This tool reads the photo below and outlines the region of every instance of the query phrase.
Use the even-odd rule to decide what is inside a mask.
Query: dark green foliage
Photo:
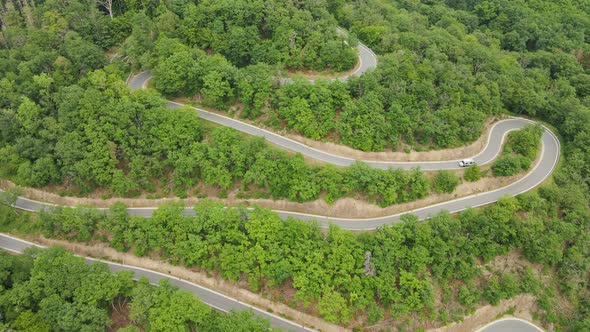
[[[520,130],[514,131],[509,133],[508,140],[504,147],[504,151],[492,167],[493,175],[500,176],[509,176],[514,175],[524,170],[528,170],[531,164],[536,157],[541,145],[541,138],[544,129],[538,125],[530,125]]]
[[[13,259],[3,253],[2,261],[7,260],[17,262],[28,259],[29,268],[27,277],[11,283],[7,288],[0,291],[3,295],[0,304],[8,322],[14,320],[14,325],[23,326],[26,317],[31,319],[27,324],[33,324],[42,329],[49,328],[67,331],[94,330],[105,328],[110,322],[109,313],[110,307],[117,296],[126,294],[131,286],[131,275],[127,273],[110,274],[106,265],[86,265],[83,259],[67,254],[63,249],[55,248],[39,254]],[[9,270],[18,271],[14,268]]]
[[[196,5],[190,4],[181,9],[178,33],[188,45],[209,50],[221,54],[238,67],[261,63],[272,64],[281,64],[294,69],[309,68],[318,70],[331,69],[338,71],[350,69],[356,64],[356,53],[337,35],[335,22],[322,3],[303,2],[298,5],[279,1],[245,1],[207,0]]]
[[[268,286],[295,285],[298,301],[315,306],[331,321],[345,321],[368,309],[370,320],[378,320],[382,309],[394,317],[415,311],[428,320],[444,311],[433,308],[433,286],[440,281],[458,284],[457,301],[471,310],[484,298],[493,303],[521,291],[538,292],[540,317],[560,331],[588,330],[589,211],[590,161],[590,86],[587,71],[590,67],[588,4],[587,0],[571,1],[446,0],[442,1],[354,1],[302,2],[268,9],[275,1],[201,1],[198,6],[181,0],[169,3],[125,1],[115,8],[113,20],[93,2],[37,2],[34,14],[11,1],[1,2],[0,69],[0,174],[36,186],[65,181],[85,191],[104,186],[123,196],[157,189],[153,179],[162,179],[169,191],[182,192],[201,181],[226,191],[236,182],[278,198],[306,201],[323,195],[328,202],[354,192],[386,205],[426,196],[430,185],[421,172],[370,171],[362,163],[345,170],[334,167],[314,168],[283,153],[266,149],[260,140],[241,140],[234,132],[206,130],[190,111],[166,111],[158,94],[140,92],[128,94],[122,82],[130,68],[155,68],[155,85],[167,93],[200,94],[202,102],[220,108],[243,104],[243,117],[267,119],[274,126],[282,123],[311,138],[337,140],[366,151],[407,145],[427,148],[457,146],[478,138],[486,118],[506,111],[544,119],[560,131],[565,162],[554,178],[555,184],[515,199],[506,199],[479,212],[467,211],[454,218],[444,213],[421,225],[412,220],[356,237],[332,227],[325,235],[316,226],[294,221],[283,222],[270,212],[257,209],[248,220],[243,210],[226,210],[208,202],[199,207],[199,217],[182,217],[180,205],[162,208],[152,221],[128,216],[119,205],[108,218],[85,210],[78,213],[60,211],[64,218],[41,215],[45,234],[80,240],[96,239],[97,229],[106,234],[113,247],[143,255],[157,251],[174,262],[220,272],[227,280],[247,281],[253,291]],[[326,9],[346,28],[380,54],[378,69],[344,83],[298,81],[280,88],[270,76],[277,70],[262,63],[324,69],[352,57],[334,34],[336,24]],[[61,290],[53,289],[35,308],[17,308],[2,296],[3,327],[44,329],[50,320],[55,330],[79,329],[82,323],[93,329],[105,322],[104,310],[77,311],[59,299]],[[556,274],[558,286],[537,287],[531,272],[483,277],[480,265],[517,248],[525,258]],[[507,154],[495,168],[507,175],[529,167],[539,148],[534,130],[510,135]],[[2,204],[0,211],[3,225],[31,221]],[[572,301],[570,313],[555,311],[556,296]],[[373,278],[364,274],[365,251],[372,252]],[[24,267],[18,278],[2,273],[3,289],[32,269]],[[237,314],[227,326],[230,331],[247,326]],[[100,51],[120,44],[120,49],[106,56]],[[188,324],[201,321],[202,315],[188,315]],[[31,287],[21,287],[26,298]],[[486,289],[477,289],[474,280]]]
[[[423,174],[417,172],[409,173],[363,169],[371,173],[357,180],[359,170],[327,169],[307,165],[301,156],[291,157],[284,152],[272,150],[260,139],[242,137],[232,130],[205,128],[193,110],[186,108],[172,110],[164,108],[165,103],[157,93],[144,91],[129,92],[121,79],[124,75],[116,61],[102,69],[91,70],[104,65],[103,51],[71,30],[66,37],[64,52],[46,55],[49,67],[37,66],[28,49],[41,51],[46,46],[43,41],[33,38],[23,47],[0,53],[0,59],[15,65],[0,66],[3,74],[0,101],[0,122],[2,129],[0,144],[0,173],[21,185],[43,187],[52,184],[65,184],[72,189],[68,194],[84,194],[99,189],[106,189],[116,196],[131,197],[159,189],[185,197],[195,186],[206,185],[224,192],[240,186],[247,195],[262,195],[302,202],[324,198],[331,203],[346,195],[356,195],[385,206],[421,198],[430,193]],[[254,116],[268,111],[272,104],[276,104],[280,114],[296,127],[317,138],[334,131],[335,110],[343,108],[350,99],[346,85],[341,82],[318,81],[314,86],[303,80],[287,86],[272,96],[275,86],[272,67],[263,64],[237,69],[221,55],[208,56],[204,51],[191,49],[165,33],[151,44],[140,38],[150,18],[138,14],[133,17],[134,30],[127,42],[125,49],[143,54],[150,49],[156,59],[154,85],[167,94],[193,94],[199,91],[204,102],[221,109],[231,102],[236,94],[244,101],[244,116]],[[71,230],[71,238],[83,241],[87,238],[83,221],[74,221],[66,227]],[[53,231],[50,223],[44,227],[48,235]]]
[[[493,174],[496,176],[509,176],[514,175],[518,173],[522,170],[527,168],[526,165],[526,161],[525,157],[516,155],[504,154],[499,157],[496,161],[492,167]]]
[[[480,168],[477,164],[473,164],[475,165],[470,166],[465,170],[464,175],[464,179],[467,181],[471,182],[478,181],[481,177],[481,172]]]
[[[443,171],[438,171],[433,180],[433,187],[436,192],[441,193],[452,193],[459,184],[460,182],[459,178],[453,173],[449,171],[441,170]]]

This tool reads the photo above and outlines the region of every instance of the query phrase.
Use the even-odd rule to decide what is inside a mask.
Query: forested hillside
[[[451,216],[444,213],[422,224],[407,216],[405,222],[358,235],[332,227],[324,233],[314,224],[293,220],[281,221],[277,215],[261,208],[249,214],[241,209],[226,209],[209,201],[198,205],[199,217],[183,216],[181,206],[165,206],[150,220],[129,216],[120,205],[108,217],[93,210],[63,210],[56,214],[28,215],[8,208],[9,200],[0,205],[2,227],[80,241],[106,241],[119,250],[130,250],[139,255],[161,255],[175,263],[200,268],[345,326],[359,327],[382,323],[393,328],[408,329],[437,326],[471,314],[476,307],[526,292],[537,296],[536,319],[558,331],[590,331],[590,39],[590,1],[513,0],[221,1],[123,1],[109,2],[0,0],[0,174],[25,185],[61,184],[82,194],[104,188],[119,196],[162,190],[184,196],[198,181],[216,187],[222,194],[236,185],[269,197],[304,201],[324,197],[328,202],[348,194],[387,205],[422,197],[431,190],[443,191],[452,180],[444,172],[432,186],[422,172],[376,171],[359,163],[347,169],[310,166],[302,158],[274,150],[258,139],[245,139],[231,130],[209,127],[188,110],[167,110],[159,93],[144,91],[130,93],[123,82],[133,70],[153,69],[154,87],[168,96],[195,97],[209,107],[231,111],[278,128],[287,127],[314,139],[329,139],[363,150],[460,146],[479,137],[487,117],[508,112],[547,121],[561,134],[563,161],[551,180],[534,192],[505,199],[492,206]],[[276,78],[279,69],[345,70],[353,65],[351,49],[336,34],[337,24],[352,32],[349,44],[357,37],[379,53],[379,65],[373,72],[342,82],[295,80],[293,84],[280,85]],[[531,164],[535,128],[513,136],[493,173],[510,174]],[[38,307],[22,309],[30,317],[42,317]],[[89,316],[106,323],[104,311],[90,311]],[[518,260],[512,268],[498,267],[498,260]],[[479,171],[473,167],[469,178],[477,178]]]
[[[25,255],[14,256],[0,250],[0,328],[4,331],[25,331],[38,332],[61,331],[97,331],[106,330],[126,332],[153,331],[190,331],[194,330],[227,332],[232,331],[269,331],[269,324],[248,312],[231,312],[226,315],[213,310],[191,294],[177,289],[164,280],[156,287],[150,285],[148,281],[143,279],[138,282],[132,282],[132,274],[125,272],[112,274],[106,265],[99,263],[87,265],[83,258],[75,257],[59,247],[45,250],[30,250]]]
[[[20,2],[3,3],[2,47],[0,54],[0,175],[23,185],[39,187],[62,183],[64,194],[84,195],[96,189],[106,189],[115,196],[136,196],[144,192],[160,196],[173,194],[182,197],[199,194],[195,186],[213,187],[224,198],[229,190],[241,189],[245,197],[268,197],[303,202],[322,198],[330,203],[343,196],[348,195],[385,206],[426,197],[430,191],[430,181],[418,170],[411,172],[373,170],[360,163],[348,169],[309,166],[298,156],[289,156],[284,152],[271,149],[261,140],[252,138],[244,139],[233,131],[205,126],[191,110],[168,111],[158,94],[142,91],[131,94],[123,83],[131,67],[144,59],[160,59],[175,66],[186,76],[181,77],[182,88],[169,82],[156,81],[166,87],[199,91],[213,103],[223,102],[225,94],[219,92],[227,78],[239,77],[240,95],[250,96],[253,105],[267,102],[264,95],[249,86],[255,82],[272,82],[272,70],[265,64],[246,67],[236,73],[233,65],[220,54],[209,56],[203,51],[192,49],[161,32],[159,37],[151,36],[158,25],[142,30],[144,23],[177,16],[163,4],[154,12],[130,8],[117,9],[113,18],[87,3],[68,4],[49,1],[32,8]],[[150,46],[138,52],[141,37]],[[318,24],[329,26],[330,19],[317,18]],[[341,85],[337,93],[346,95],[345,86]],[[185,51],[175,52],[177,46]],[[121,48],[109,49],[117,44]]]
[[[265,79],[272,70],[261,65],[254,68],[245,76],[237,75],[235,80],[228,78],[225,85],[216,85],[218,98],[212,101],[210,89],[198,82],[189,85],[191,89],[174,88],[185,83],[191,71],[199,72],[187,59],[181,67],[170,60],[156,60],[155,86],[167,95],[202,95],[203,103],[222,109],[237,109],[241,115],[278,128],[285,126],[311,139],[327,139],[367,151],[379,151],[385,148],[425,148],[459,146],[480,136],[484,121],[489,117],[506,111],[520,114],[539,115],[571,104],[570,98],[585,98],[589,91],[590,79],[585,70],[589,64],[588,45],[584,38],[589,28],[587,4],[581,1],[558,5],[548,1],[539,1],[532,4],[510,1],[450,2],[447,8],[444,1],[423,3],[408,1],[372,1],[362,2],[328,1],[328,7],[342,25],[351,31],[380,55],[379,65],[375,71],[349,81],[344,88],[340,82],[324,82],[315,86],[304,80],[299,81],[298,87],[273,85],[273,80]],[[167,49],[180,58],[187,48],[177,34],[173,34],[177,41]],[[222,66],[224,74],[233,71],[226,66]],[[551,17],[550,22],[544,22],[544,17]]]
[[[215,14],[227,26],[242,30],[251,23],[260,21],[243,13],[252,13],[262,7],[267,21],[282,11],[270,11],[273,2],[243,4],[243,12],[222,2],[177,5],[161,3],[157,9],[131,4],[108,11],[101,5],[94,7],[87,3],[71,4],[45,2],[37,5],[9,1],[3,4],[2,49],[0,53],[0,127],[0,174],[22,185],[41,187],[54,184],[62,185],[61,194],[83,195],[96,190],[108,190],[103,196],[136,196],[146,192],[152,197],[201,195],[200,190],[226,198],[228,191],[239,191],[240,197],[284,199],[301,202],[323,199],[330,204],[339,198],[348,196],[387,206],[423,198],[429,194],[433,185],[421,172],[379,171],[358,163],[346,170],[330,167],[310,167],[299,157],[289,157],[282,152],[271,150],[260,140],[243,139],[229,130],[211,129],[186,110],[168,111],[157,94],[146,92],[129,93],[123,82],[132,68],[154,66],[155,87],[168,94],[200,94],[205,102],[223,109],[235,97],[243,104],[242,115],[254,117],[262,115],[277,123],[284,121],[298,131],[317,140],[339,131],[341,137],[357,141],[354,145],[365,150],[381,149],[388,145],[383,135],[395,133],[381,113],[374,111],[384,105],[381,96],[390,94],[376,85],[355,100],[350,83],[319,81],[312,84],[302,78],[280,88],[274,77],[277,63],[288,66],[288,58],[275,63],[258,60],[245,67],[209,48],[229,39],[210,22]],[[283,31],[290,20],[280,23],[275,19],[277,26],[270,24],[251,29],[270,42],[283,35],[269,36],[270,31]],[[334,19],[323,9],[315,9],[314,22],[335,33]],[[199,30],[199,42],[190,43],[182,27],[192,21]],[[309,4],[285,7],[293,14],[293,20],[321,4]],[[473,138],[480,134],[481,121],[475,127],[461,123],[452,126]],[[305,43],[308,25],[292,23],[306,50],[315,49]],[[412,114],[391,114],[400,125]],[[185,10],[201,18],[183,19]],[[350,125],[333,121],[336,116],[343,120],[351,121]],[[313,40],[329,45],[316,38],[318,29],[313,29]],[[323,38],[337,38],[334,34],[326,33]],[[437,128],[452,132],[434,123]]]

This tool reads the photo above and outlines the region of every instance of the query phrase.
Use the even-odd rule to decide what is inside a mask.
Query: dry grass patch
[[[379,217],[405,212],[454,199],[488,191],[506,186],[524,176],[524,173],[510,177],[500,177],[496,178],[486,177],[474,182],[462,182],[452,194],[438,194],[434,193],[423,199],[382,208],[376,204],[365,201],[359,198],[346,197],[339,199],[331,205],[321,199],[309,202],[299,203],[286,200],[260,199],[245,199],[237,198],[239,192],[238,188],[228,192],[228,198],[222,199],[213,197],[218,193],[218,190],[199,188],[199,192],[205,194],[210,199],[221,202],[229,206],[241,205],[250,206],[257,206],[277,210],[283,210],[334,217],[364,218]],[[91,206],[101,208],[106,208],[119,201],[130,207],[155,207],[166,203],[183,201],[187,206],[191,206],[202,200],[196,197],[191,197],[184,199],[172,197],[153,199],[148,199],[146,193],[136,198],[115,198],[101,199],[102,193],[94,192],[85,198],[80,197],[62,196],[45,190],[26,187],[19,187],[22,191],[22,195],[27,198],[59,205],[72,206]],[[13,183],[7,180],[0,180],[0,186],[4,189],[18,187]]]

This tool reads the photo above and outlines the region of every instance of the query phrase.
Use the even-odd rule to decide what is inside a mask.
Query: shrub
[[[529,125],[522,129],[509,134],[508,144],[515,153],[522,155],[532,160],[536,157],[537,152],[540,146],[540,140],[543,132],[543,128],[539,125]]]
[[[434,188],[436,192],[441,193],[449,193],[453,192],[459,183],[459,178],[449,171],[443,170],[437,173],[434,179]]]
[[[487,301],[492,305],[497,305],[505,296],[500,283],[496,276],[492,276],[487,284],[484,289],[483,298]]]
[[[478,165],[474,164],[466,169],[464,174],[464,178],[466,181],[473,182],[479,180],[481,177],[481,170]]]
[[[518,173],[521,169],[521,157],[513,155],[506,154],[501,156],[492,167],[492,169],[494,176],[510,176]]]

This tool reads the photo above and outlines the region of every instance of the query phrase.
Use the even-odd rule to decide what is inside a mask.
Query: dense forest
[[[371,171],[362,163],[344,170],[331,167],[317,168],[305,164],[302,158],[269,149],[259,139],[244,140],[231,130],[211,129],[186,110],[167,111],[159,94],[145,91],[130,93],[123,82],[132,69],[154,69],[154,86],[166,95],[199,95],[204,104],[221,109],[240,109],[242,115],[278,127],[286,126],[313,139],[332,139],[366,151],[405,146],[420,148],[456,146],[477,138],[487,117],[508,112],[547,121],[561,134],[564,158],[553,179],[534,192],[502,200],[492,206],[451,216],[444,213],[420,224],[410,215],[401,223],[358,235],[332,227],[323,233],[315,224],[293,220],[281,221],[275,213],[260,209],[250,213],[205,202],[197,206],[198,217],[185,217],[177,205],[162,207],[151,220],[128,216],[120,204],[107,216],[86,208],[32,216],[0,205],[0,219],[5,229],[14,228],[77,241],[108,241],[114,248],[142,255],[161,255],[175,263],[201,268],[261,292],[295,288],[293,298],[276,298],[337,323],[367,326],[384,321],[400,330],[455,320],[472,313],[475,307],[524,293],[537,296],[537,319],[561,332],[590,330],[590,74],[590,1],[515,0],[275,1],[224,2],[156,1],[61,1],[5,0],[0,2],[0,164],[3,175],[26,185],[42,186],[51,183],[71,183],[84,192],[104,186],[118,195],[132,195],[137,191],[163,186],[182,195],[198,180],[226,189],[239,179],[274,197],[305,201],[323,194],[333,199],[354,191],[384,204],[420,197],[431,189],[444,192],[453,179],[441,172],[437,186],[419,172]],[[341,59],[350,59],[350,48],[336,34],[337,24],[351,32],[350,45],[356,36],[379,54],[379,65],[374,71],[345,82],[308,82],[302,78],[282,87],[274,77],[283,68],[337,69],[330,60],[306,45],[329,45],[340,52],[323,51]],[[492,172],[508,175],[530,164],[535,129],[516,134]],[[496,269],[494,262],[512,253],[521,258],[524,268]],[[262,6],[263,24],[239,13],[252,13],[252,6]],[[475,166],[465,178],[476,179],[480,174]],[[292,16],[275,24],[263,18]],[[28,315],[40,315],[40,308],[28,308]],[[268,9],[267,4],[276,4],[287,11]],[[525,148],[516,142],[533,142]]]
[[[481,134],[484,121],[491,116],[506,112],[538,116],[550,108],[567,106],[569,97],[585,98],[589,90],[590,78],[584,70],[590,63],[585,38],[590,28],[586,1],[559,6],[552,2],[538,0],[533,6],[523,2],[489,1],[465,2],[451,1],[446,8],[443,1],[431,1],[422,5],[409,1],[392,2],[376,1],[361,2],[327,1],[328,7],[342,24],[381,55],[376,71],[351,79],[348,83],[321,81],[313,84],[302,78],[294,85],[281,86],[269,78],[272,69],[261,63],[248,70],[248,74],[236,74],[223,85],[216,85],[220,90],[212,101],[210,88],[204,86],[200,77],[187,89],[182,88],[193,70],[197,74],[200,61],[187,59],[181,64],[168,58],[172,49],[177,51],[171,57],[183,57],[188,47],[177,34],[171,34],[175,42],[168,41],[166,58],[156,57],[155,87],[167,95],[202,95],[202,103],[222,109],[229,107],[241,115],[278,128],[285,126],[309,138],[340,142],[365,151],[379,151],[385,149],[447,147],[458,146],[474,140]],[[225,77],[245,71],[219,64]],[[545,16],[551,16],[552,23],[540,22]]]
[[[193,295],[170,285],[164,278],[157,287],[151,286],[146,278],[134,283],[132,273],[123,272],[112,274],[106,265],[101,263],[86,264],[83,258],[76,257],[61,248],[51,248],[46,250],[30,249],[23,255],[14,256],[0,250],[0,330],[5,331],[25,331],[38,332],[61,331],[96,331],[107,330],[125,332],[154,331],[216,331],[221,332],[244,331],[270,331],[269,324],[247,311],[222,314],[210,308]]]
[[[340,82],[318,81],[313,85],[302,78],[278,89],[273,77],[275,64],[257,61],[252,65],[241,67],[219,53],[211,55],[171,32],[161,31],[156,37],[151,34],[166,25],[166,19],[177,18],[176,9],[161,5],[157,11],[114,8],[112,19],[101,6],[88,8],[88,4],[71,5],[49,2],[30,8],[21,3],[6,2],[3,6],[3,48],[0,52],[0,127],[0,175],[23,185],[41,187],[51,184],[62,184],[61,193],[83,195],[97,189],[108,189],[108,195],[133,197],[147,192],[152,197],[175,195],[180,197],[197,196],[213,187],[219,197],[226,197],[228,191],[239,190],[239,197],[286,199],[301,202],[323,199],[330,204],[345,195],[386,206],[423,198],[433,191],[452,192],[458,183],[454,174],[442,174],[449,185],[443,190],[418,170],[411,172],[373,170],[361,163],[346,169],[310,166],[300,157],[271,149],[259,139],[243,138],[231,130],[209,127],[188,110],[167,111],[161,98],[154,92],[141,91],[130,93],[122,81],[132,66],[153,66],[156,77],[155,85],[167,93],[201,94],[206,102],[222,107],[228,98],[235,96],[244,103],[244,112],[259,114],[264,105],[277,104],[278,117],[312,138],[323,138],[340,125],[332,121],[338,109],[354,110],[359,116],[343,112],[340,117],[353,119],[356,124],[365,123],[367,131],[348,127],[341,133],[367,146],[385,146],[384,141],[373,136],[373,130],[391,134],[391,129],[377,127],[387,122],[374,115],[365,104],[351,101],[350,85]],[[362,95],[361,100],[373,105],[381,105],[379,94]],[[206,8],[221,13],[232,9],[220,2]],[[85,8],[93,15],[94,23],[77,19]],[[326,12],[319,10],[318,24],[330,27]],[[186,4],[192,14],[205,10],[202,3],[197,6]],[[205,34],[214,40],[227,38],[209,31]],[[213,29],[204,17],[201,30]],[[237,13],[220,15],[229,21]],[[306,7],[292,11],[304,13],[310,10]],[[107,31],[95,31],[96,25]]]
[[[208,128],[191,109],[167,110],[158,95],[143,91],[131,94],[116,74],[107,72],[110,67],[105,70],[92,71],[78,83],[64,87],[39,103],[25,97],[19,100],[14,110],[9,108],[1,111],[2,123],[2,142],[0,146],[0,171],[4,177],[9,177],[20,184],[38,187],[53,183],[62,183],[83,195],[99,187],[110,189],[116,196],[135,196],[143,191],[154,192],[163,188],[163,194],[173,193],[181,197],[194,193],[193,186],[200,184],[217,188],[223,197],[228,189],[241,188],[243,192],[279,199],[286,198],[295,201],[310,201],[322,197],[329,203],[345,195],[354,195],[386,205],[423,198],[430,192],[430,182],[421,171],[378,170],[361,163],[345,169],[328,166],[312,166],[304,162],[302,155],[289,156],[286,152],[271,148],[260,138],[243,138],[236,131],[225,128]],[[48,81],[50,85],[54,84],[51,78],[42,74]]]

